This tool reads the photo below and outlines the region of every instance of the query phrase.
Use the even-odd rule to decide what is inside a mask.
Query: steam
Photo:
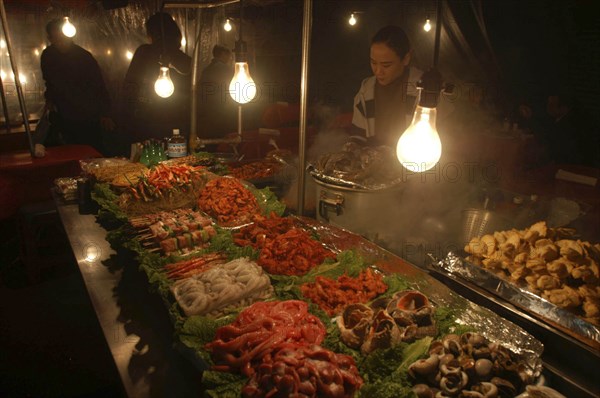
[[[356,192],[338,189],[334,186],[324,186],[316,183],[307,172],[305,187],[305,214],[324,219],[318,212],[319,196],[322,190],[344,196],[342,214],[338,216],[332,210],[327,215],[330,223],[357,233],[417,265],[429,264],[429,253],[441,259],[449,252],[464,247],[463,230],[463,210],[481,206],[482,190],[496,185],[503,173],[494,161],[484,161],[476,147],[476,136],[486,132],[482,129],[500,129],[500,124],[492,112],[477,104],[478,99],[466,96],[449,103],[448,111],[442,120],[440,131],[444,148],[441,160],[432,170],[421,174],[406,172],[402,181],[395,189],[386,191]],[[344,129],[331,127],[331,121],[335,120],[338,113],[337,109],[321,106],[315,111],[321,122],[319,131],[307,152],[307,162],[314,162],[323,154],[340,151],[350,137]],[[284,197],[286,204],[294,210],[297,206],[297,181],[294,181]],[[475,150],[468,150],[466,146],[475,147]]]

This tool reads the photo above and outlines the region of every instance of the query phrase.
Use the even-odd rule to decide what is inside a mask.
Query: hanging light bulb
[[[169,75],[169,67],[161,67],[160,70],[159,76],[155,83],[154,87],[156,94],[163,98],[167,98],[171,96],[174,92],[174,85]]]
[[[352,26],[356,25],[357,21],[356,17],[355,19],[355,15],[356,14],[352,13],[348,21],[348,23]]]
[[[232,98],[238,103],[243,104],[250,102],[255,98],[257,92],[256,85],[250,75],[247,62],[236,62],[234,75],[229,86],[229,91]]]
[[[435,127],[436,119],[436,108],[430,108],[417,106],[411,125],[407,128],[398,141],[396,151],[398,159],[405,168],[415,172],[422,172],[430,169],[435,166],[441,157],[442,147],[438,132]]]
[[[62,33],[67,37],[71,38],[75,36],[76,34],[76,29],[74,25],[69,21],[69,17],[64,17],[64,22],[62,26]]]
[[[5,71],[4,70],[0,70],[0,77],[2,80],[3,82],[6,79],[7,75]]]
[[[182,37],[181,42],[181,47],[185,47],[187,42],[185,37]]]
[[[440,159],[442,151],[442,147],[439,135],[436,128],[436,120],[437,112],[436,108],[441,88],[441,77],[435,68],[434,68],[423,74],[419,91],[418,101],[412,121],[409,126],[400,137],[398,141],[396,150],[397,158],[406,169],[415,172],[423,172],[434,167]]]
[[[0,39],[0,49],[2,49],[6,48],[6,41],[4,39]]]
[[[133,56],[133,53],[132,52],[128,50],[125,55],[128,60],[132,60]]]
[[[232,26],[229,18],[227,18],[223,26],[223,29],[228,32],[232,30]]]
[[[429,32],[430,31],[432,26],[431,25],[430,20],[431,19],[427,18],[425,23],[423,27],[423,28],[425,32]]]

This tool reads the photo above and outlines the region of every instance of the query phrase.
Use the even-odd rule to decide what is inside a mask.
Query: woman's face
[[[379,84],[383,86],[390,84],[402,75],[410,60],[410,52],[406,54],[404,58],[400,58],[395,51],[390,48],[386,43],[372,43],[370,50],[370,62],[372,70]]]

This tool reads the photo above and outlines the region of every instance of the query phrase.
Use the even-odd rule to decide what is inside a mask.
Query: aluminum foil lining
[[[520,356],[523,361],[527,364],[529,373],[536,379],[541,375],[542,367],[541,356],[544,348],[542,343],[523,329],[493,312],[470,301],[455,293],[418,267],[407,262],[363,237],[341,228],[312,219],[297,216],[299,223],[318,234],[320,239],[325,245],[338,251],[349,250],[355,250],[366,259],[384,272],[391,272],[398,273],[413,284],[414,288],[422,292],[435,304],[461,310],[459,316],[456,321],[458,325],[470,325],[474,327],[489,340],[503,345]]]
[[[450,251],[446,258],[437,262],[437,266],[451,275],[461,277],[518,307],[524,309],[567,328],[581,336],[600,343],[600,328],[578,317],[574,314],[510,282],[503,280],[487,270],[468,261]]]

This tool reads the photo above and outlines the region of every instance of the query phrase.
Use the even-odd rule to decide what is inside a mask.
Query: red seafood
[[[281,343],[288,342],[294,342],[308,344],[320,344],[325,337],[326,329],[320,320],[308,312],[308,304],[302,301],[294,300],[287,301],[258,302],[243,310],[232,324],[217,329],[215,340],[205,346],[210,353],[215,364],[214,369],[221,371],[239,371],[248,377],[255,373],[255,367],[261,363],[263,357],[270,354],[274,347]]]
[[[327,278],[319,276],[315,277],[315,282],[303,284],[300,288],[303,295],[321,307],[328,315],[333,316],[341,312],[347,304],[358,303],[366,303],[378,295],[384,293],[388,288],[384,282],[381,274],[374,272],[371,268],[367,268],[355,278],[345,275],[340,276],[337,280]]]
[[[260,213],[260,209],[256,197],[238,180],[234,178],[220,177],[208,182],[200,194],[198,201],[198,205],[200,209],[216,219],[218,224],[222,226],[234,226],[250,222],[253,216]]]
[[[273,213],[269,218],[259,215],[255,217],[252,224],[242,228],[240,231],[234,234],[234,242],[239,246],[251,246],[256,249],[262,248],[268,240],[272,240],[279,235],[284,233],[293,228],[295,223],[294,219],[287,217],[280,217]]]
[[[352,357],[342,354],[336,354],[317,345],[309,345],[292,342],[288,343],[282,343],[275,347],[270,355],[264,357],[256,372],[242,390],[242,395],[247,398],[266,397],[351,397],[359,390],[363,383]]]
[[[286,232],[265,243],[259,255],[258,264],[264,268],[271,274],[286,275],[303,275],[316,266],[322,264],[326,258],[335,258],[335,254],[329,250],[325,249],[321,243],[311,238],[307,231],[297,228],[293,228]]]

